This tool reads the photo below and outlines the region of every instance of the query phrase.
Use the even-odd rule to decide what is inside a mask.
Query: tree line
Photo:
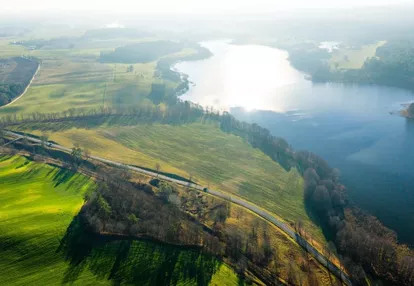
[[[336,69],[331,67],[328,62],[331,56],[331,54],[313,44],[305,44],[295,47],[287,47],[289,54],[289,60],[294,67],[308,74],[314,82],[338,82],[356,84],[354,83],[383,85],[404,88],[410,90],[414,90],[414,43],[409,40],[394,39],[389,41],[383,46],[377,48],[375,56],[370,58],[366,59],[362,67],[358,69]]]
[[[88,110],[82,109],[72,109],[61,113],[43,114],[35,113],[28,115],[10,115],[3,117],[1,121],[4,125],[38,121],[51,122],[62,120],[78,120],[85,119],[89,122],[91,117],[102,118],[101,123],[112,118],[128,116],[132,122],[159,122],[169,124],[185,124],[202,120],[209,120],[219,123],[220,128],[225,132],[242,137],[254,147],[259,149],[288,170],[293,167],[297,168],[302,174],[305,180],[304,191],[305,204],[314,212],[322,223],[323,227],[331,233],[337,249],[347,262],[348,268],[353,270],[351,274],[357,283],[362,283],[361,277],[368,273],[395,284],[405,285],[413,280],[413,273],[410,269],[413,257],[412,251],[407,251],[405,247],[398,244],[396,238],[390,239],[391,235],[384,237],[372,231],[372,219],[363,219],[364,224],[356,224],[356,220],[350,214],[354,210],[349,206],[346,193],[346,189],[340,182],[339,171],[331,168],[327,162],[320,157],[312,153],[304,151],[294,151],[284,139],[272,136],[269,131],[255,124],[250,124],[236,120],[233,116],[226,112],[222,113],[187,102],[179,102],[162,109],[157,106],[138,106],[125,109],[119,109],[105,108]],[[386,267],[380,262],[382,258],[374,256],[384,253],[384,248],[396,254],[397,259],[391,259],[387,251],[386,257],[392,265]],[[361,248],[372,249],[372,257],[355,250]],[[353,243],[351,247],[348,243]]]
[[[294,151],[284,139],[272,136],[268,130],[257,125],[238,121],[228,113],[224,113],[220,118],[222,130],[245,138],[253,147],[258,148],[288,170],[293,167],[297,168],[302,174],[305,182],[304,187],[304,197],[306,205],[314,212],[319,219],[323,228],[331,233],[337,249],[348,269],[354,282],[359,285],[366,285],[365,277],[367,273],[396,285],[412,285],[414,281],[414,254],[407,246],[399,245],[395,234],[384,226],[374,217],[357,210],[349,204],[346,188],[340,181],[340,171],[331,167],[324,159],[317,155],[307,151]],[[370,256],[363,250],[370,249]],[[372,230],[381,229],[381,233]]]
[[[294,154],[299,166],[304,170],[303,175],[305,181],[304,192],[305,202],[319,218],[323,226],[329,230],[335,242],[336,248],[342,258],[342,262],[346,267],[356,285],[368,285],[366,279],[367,274],[393,285],[414,285],[414,253],[407,246],[399,244],[395,233],[381,224],[378,219],[349,205],[345,187],[339,182],[339,171],[330,168],[326,161],[316,155],[309,152],[298,152]]]
[[[297,260],[285,261],[281,259],[279,249],[270,239],[271,235],[266,222],[257,219],[251,223],[246,232],[240,227],[225,223],[231,212],[231,204],[220,199],[208,198],[201,192],[189,189],[185,191],[179,191],[172,185],[154,178],[150,184],[144,183],[139,175],[133,179],[131,171],[125,167],[115,167],[103,165],[96,165],[91,161],[89,152],[75,144],[70,152],[54,151],[47,148],[48,136],[43,134],[37,148],[32,147],[26,139],[11,145],[30,152],[34,154],[33,159],[40,162],[50,156],[61,160],[64,167],[74,172],[81,172],[97,179],[98,185],[96,190],[85,194],[85,203],[79,215],[83,225],[92,232],[105,235],[120,235],[144,238],[176,245],[199,248],[218,257],[225,257],[240,275],[245,275],[247,270],[254,273],[269,285],[277,284],[277,277],[283,276],[293,285],[301,284],[304,280],[313,281],[311,285],[318,285],[313,274],[309,268],[309,259],[302,261],[300,266],[307,276],[299,275],[297,271]],[[162,168],[158,164],[157,173]],[[237,210],[238,217],[243,215]]]

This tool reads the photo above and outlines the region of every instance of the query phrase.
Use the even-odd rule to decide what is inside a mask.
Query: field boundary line
[[[36,71],[33,75],[33,76],[28,84],[22,94],[17,97],[7,104],[2,106],[0,106],[0,109],[5,107],[9,106],[17,101],[22,97],[23,97],[28,90],[32,83],[35,77],[40,69],[40,63],[39,63]]]

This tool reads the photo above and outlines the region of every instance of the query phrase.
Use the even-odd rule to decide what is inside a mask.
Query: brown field
[[[0,59],[0,83],[11,84],[25,84],[29,82],[33,76],[37,69],[38,65],[37,61],[30,60],[20,57],[13,57],[15,58]]]

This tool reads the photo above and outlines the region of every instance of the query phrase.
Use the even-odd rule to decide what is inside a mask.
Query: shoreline
[[[17,101],[22,97],[25,95],[32,83],[35,77],[40,69],[40,63],[38,63],[38,66],[36,70],[28,84],[24,90],[19,96],[15,98],[10,102],[5,105],[1,106],[0,105],[0,109],[5,107],[9,106]]]

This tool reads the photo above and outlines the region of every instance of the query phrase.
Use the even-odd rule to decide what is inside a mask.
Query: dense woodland
[[[230,213],[230,204],[218,199],[208,198],[198,191],[190,190],[179,192],[174,186],[154,178],[151,182],[152,185],[139,182],[129,183],[130,174],[128,170],[120,168],[107,171],[100,169],[99,173],[102,179],[96,191],[86,195],[86,202],[81,211],[80,216],[90,230],[96,233],[107,235],[120,235],[144,238],[176,245],[199,248],[208,253],[221,257],[225,257],[235,268],[239,275],[244,276],[247,270],[254,273],[269,285],[278,285],[278,268],[287,263],[278,259],[278,249],[270,243],[270,239],[266,224],[257,222],[252,227],[252,233],[248,234],[243,233],[240,229],[229,226],[225,223]],[[287,278],[297,283],[298,276],[292,271]]]
[[[36,59],[32,59],[20,57],[17,57],[0,61],[0,68],[3,68],[3,64],[7,72],[7,65],[15,65],[14,69],[5,73],[0,71],[0,106],[8,104],[10,102],[21,94],[29,83],[37,69],[39,64]]]
[[[268,130],[257,125],[239,121],[226,112],[222,113],[187,102],[176,100],[167,100],[158,94],[170,94],[169,90],[164,86],[153,86],[153,94],[150,98],[155,103],[166,102],[167,106],[163,109],[158,105],[132,106],[128,108],[72,109],[59,113],[42,114],[38,113],[2,116],[0,123],[4,127],[24,123],[75,121],[94,125],[105,124],[133,124],[139,122],[158,122],[166,124],[184,124],[199,121],[215,121],[223,131],[242,137],[254,147],[262,151],[286,169],[297,168],[303,175],[305,181],[304,198],[307,206],[316,216],[321,226],[331,233],[337,249],[357,286],[366,284],[364,277],[368,274],[394,285],[414,285],[414,256],[411,250],[404,246],[399,245],[395,234],[384,226],[375,218],[352,208],[347,200],[346,189],[339,181],[339,172],[331,167],[321,158],[309,152],[294,151],[284,139],[275,137]],[[93,230],[100,233],[117,233],[125,235],[146,236],[171,243],[197,245],[219,255],[225,254],[238,265],[246,265],[246,261],[260,262],[263,258],[253,258],[238,235],[227,236],[219,233],[215,229],[207,230],[186,215],[177,206],[181,203],[173,188],[165,186],[160,188],[160,192],[154,193],[152,186],[141,184],[133,186],[128,184],[122,185],[108,178],[96,191],[87,198],[88,202],[82,210],[83,216]],[[393,52],[386,54],[386,49],[377,53],[384,53],[383,57],[396,62]],[[225,219],[224,212],[217,215],[217,220]],[[166,62],[159,70],[165,70]],[[142,207],[143,200],[149,203]],[[222,239],[226,241],[223,249]],[[124,177],[128,174],[117,174]],[[170,74],[176,78],[176,73]],[[140,208],[136,207],[140,201]]]
[[[86,31],[84,35],[83,34],[82,39],[89,40],[99,39],[102,40],[121,38],[129,39],[134,38],[139,38],[151,36],[152,35],[148,32],[136,29],[130,28],[108,28],[104,29],[95,29]]]
[[[156,70],[156,75],[166,80],[174,82],[180,82],[175,90],[179,94],[186,92],[189,88],[189,83],[187,75],[183,75],[178,72],[171,69],[174,64],[179,61],[188,61],[199,60],[208,58],[212,55],[211,51],[206,48],[199,45],[188,42],[186,45],[191,48],[197,51],[196,53],[190,54],[183,56],[170,56],[159,59],[157,63]]]
[[[325,50],[319,49],[315,44],[305,44],[292,47],[285,47],[289,52],[289,60],[294,67],[306,73],[316,82],[336,82],[351,83],[374,84],[404,88],[410,90],[414,90],[414,42],[407,40],[391,40],[383,46],[378,48],[375,57],[366,60],[363,66],[359,69],[351,69],[347,70],[333,69],[327,61],[331,55]]]
[[[77,37],[73,37],[65,36],[45,39],[43,38],[37,38],[21,41],[15,41],[10,43],[13,45],[20,45],[32,50],[37,49],[72,49],[83,45],[89,43],[94,40],[125,39],[123,40],[134,38],[141,38],[150,36],[151,34],[147,32],[135,29],[125,28],[104,28],[100,29],[95,29],[86,31],[82,36]]]
[[[78,110],[74,109],[63,113],[47,114],[33,114],[21,117],[11,116],[2,119],[3,126],[32,122],[87,121],[91,124],[102,124],[122,122],[122,124],[134,124],[138,122],[159,122],[167,124],[184,124],[197,121],[212,121],[219,122],[222,130],[245,138],[253,146],[261,150],[287,169],[295,167],[303,174],[305,181],[304,197],[306,203],[312,212],[316,214],[322,227],[331,233],[337,249],[350,271],[352,277],[358,284],[364,284],[363,276],[367,273],[396,285],[409,285],[414,283],[413,252],[406,247],[398,244],[395,234],[383,226],[375,218],[354,210],[349,204],[347,200],[345,187],[339,182],[339,172],[328,165],[326,161],[314,154],[303,151],[298,152],[293,150],[285,140],[272,136],[268,130],[254,124],[250,124],[238,121],[228,113],[221,114],[211,110],[205,110],[201,107],[188,102],[178,102],[164,110],[154,106],[136,107],[124,110],[103,109],[101,110]],[[130,233],[132,225],[129,221],[135,221],[134,217],[130,216],[133,206],[133,201],[123,200],[117,189],[110,185],[101,188],[91,199],[85,210],[85,214],[95,227],[102,232],[110,232],[114,230],[122,230]],[[169,215],[173,208],[161,206],[163,200],[161,195],[155,203],[158,209],[165,209],[166,214],[164,218],[168,223],[167,227],[174,225]],[[101,221],[105,216],[115,204],[116,210],[113,214],[115,219],[109,224],[109,228]],[[169,232],[165,230],[161,233],[149,228],[147,232],[157,239],[164,239]],[[151,187],[142,185],[139,189],[148,189],[148,192],[138,192],[143,196],[147,196]],[[138,219],[141,215],[137,209],[134,216]],[[137,192],[131,189],[125,193]],[[122,223],[116,228],[119,219]],[[360,249],[369,250],[368,254]],[[117,211],[119,205],[123,211]],[[149,217],[140,217],[150,221]],[[175,234],[179,236],[186,234]]]
[[[146,63],[154,61],[163,56],[181,51],[183,46],[179,43],[170,41],[155,41],[151,42],[146,42],[138,43],[116,48],[113,52],[101,52],[100,62],[109,63],[123,63],[127,64],[138,63]]]
[[[0,84],[0,106],[6,105],[7,104],[17,97],[24,91],[25,87],[23,84]]]

